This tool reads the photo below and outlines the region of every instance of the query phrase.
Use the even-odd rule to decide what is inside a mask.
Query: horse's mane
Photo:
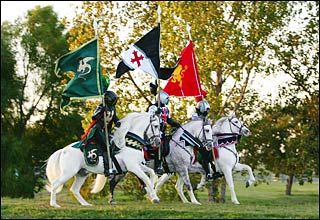
[[[132,128],[132,125],[136,125],[136,121],[137,122],[141,121],[141,118],[146,116],[150,117],[152,115],[148,112],[130,112],[132,113],[128,113],[125,117],[120,120],[121,124],[122,125],[115,130],[113,140],[117,147],[121,148],[125,146],[125,136],[130,129]]]
[[[186,125],[192,122],[203,122],[203,119],[191,119],[187,121],[182,125]],[[212,121],[209,119],[205,119],[204,124],[205,125],[210,125],[211,126],[212,125]]]
[[[214,125],[215,126],[220,127],[224,122],[227,118],[228,117],[223,117],[219,119],[218,119]]]
[[[150,115],[150,113],[146,112],[132,112],[128,113],[125,117],[120,120],[120,121],[124,121],[130,119],[134,117],[143,117],[147,115],[151,116]]]

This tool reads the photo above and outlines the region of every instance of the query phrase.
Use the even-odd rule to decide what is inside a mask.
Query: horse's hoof
[[[84,204],[81,205],[85,206],[94,206],[92,204],[88,203]]]
[[[110,203],[108,204],[112,205],[116,205],[118,203],[116,201],[112,200],[108,202]]]
[[[193,204],[199,205],[203,205],[202,204],[198,202],[194,202]]]
[[[234,205],[238,205],[241,204],[237,201],[232,203],[236,204]]]
[[[60,208],[61,206],[57,204],[49,204],[53,207],[56,208]]]
[[[160,203],[160,200],[158,199],[154,199],[153,198],[152,203]]]
[[[247,189],[250,185],[249,181],[246,181],[246,187]]]

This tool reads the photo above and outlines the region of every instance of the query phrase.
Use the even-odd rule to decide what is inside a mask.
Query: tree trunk
[[[223,82],[222,77],[222,71],[223,70],[219,69],[216,71],[217,75],[216,77],[217,77],[216,81],[215,90],[215,95],[217,98],[220,94],[222,90],[222,86]]]
[[[220,180],[218,179],[216,180],[214,180],[209,187],[208,192],[208,201],[210,202],[219,203],[219,190]]]
[[[285,194],[287,195],[291,195],[293,181],[294,175],[292,174],[290,174],[287,179],[286,192]]]
[[[220,201],[221,203],[225,203],[226,186],[226,181],[224,177],[222,177],[221,185],[220,188],[221,186],[220,197]]]

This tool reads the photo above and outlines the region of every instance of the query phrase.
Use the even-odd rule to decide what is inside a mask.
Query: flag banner
[[[205,91],[201,89],[199,74],[193,49],[193,44],[191,40],[190,40],[187,45],[182,51],[178,62],[176,68],[172,69],[173,72],[171,77],[169,78],[168,82],[163,90],[168,94],[174,96],[187,96],[204,97]]]
[[[196,102],[200,102],[201,101],[207,96],[208,92],[205,90],[201,89],[202,92],[202,96],[196,96],[195,99]]]
[[[70,100],[75,99],[86,99],[90,98],[101,97],[104,90],[106,90],[109,85],[109,80],[101,78],[101,68],[99,58],[98,38],[94,38],[94,39],[84,44],[79,48],[68,53],[59,58],[56,62],[55,73],[58,74],[63,72],[70,71],[74,73],[74,78],[69,81],[66,87],[63,91],[60,106],[61,109],[65,108],[66,106],[70,104]]]
[[[120,78],[123,74],[131,70],[139,69],[146,73],[150,74],[152,76],[157,79],[167,79],[170,77],[165,73],[161,75],[160,66],[160,59],[159,55],[160,47],[160,24],[145,35],[137,42],[133,45],[126,51],[122,55],[122,61],[118,65],[116,73],[116,78]]]

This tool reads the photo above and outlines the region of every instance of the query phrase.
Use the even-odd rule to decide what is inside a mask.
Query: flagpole
[[[160,85],[160,80],[159,75],[157,80],[158,84],[158,108],[160,108],[160,88],[161,90]],[[158,7],[157,11],[158,15],[158,24],[160,28],[161,16],[161,8],[159,4]],[[158,151],[158,160],[161,161],[161,144]],[[159,40],[159,62],[160,60],[160,43],[161,35],[160,33]],[[160,68],[159,71],[160,73]],[[161,165],[161,162],[160,163]]]
[[[189,24],[187,22],[186,29],[188,33],[189,39],[191,41],[192,41],[191,34],[190,29],[191,31],[191,28]],[[198,87],[200,87],[199,89],[201,96],[202,99],[201,100],[204,98],[202,93],[201,86],[199,84]],[[195,57],[195,52],[194,55]],[[200,84],[200,79],[199,82]],[[194,51],[194,48],[193,49]]]
[[[105,105],[106,107],[105,103],[104,94],[102,94],[102,99],[103,109],[104,124],[105,134],[107,150],[107,156],[109,167],[109,174],[113,174],[112,160],[111,159],[110,152],[109,141],[108,132],[106,116]],[[95,37],[97,38],[97,42],[99,42],[98,31],[98,24],[96,19],[94,17],[93,25],[95,33]],[[97,50],[99,51],[99,43],[97,46]],[[100,71],[100,65],[97,69],[97,71]],[[98,66],[100,63],[101,62],[98,62]],[[100,85],[101,83],[101,78],[100,80]],[[100,55],[98,52],[98,56]]]
[[[187,24],[186,29],[188,33],[189,37],[189,41],[190,39],[192,42],[191,33],[190,32],[191,28],[187,22]]]
[[[160,108],[160,88],[161,90],[160,85],[160,79],[159,76],[157,80],[158,88],[158,108]],[[158,14],[158,24],[160,27],[161,17],[161,8],[159,4],[158,6],[157,12]],[[160,59],[160,38],[162,37],[159,37],[159,61]],[[159,70],[160,72],[160,69]]]

